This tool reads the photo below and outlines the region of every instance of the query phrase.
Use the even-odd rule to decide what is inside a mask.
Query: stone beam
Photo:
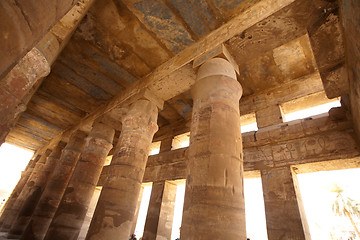
[[[329,116],[324,118],[299,120],[296,124],[283,124],[256,132],[243,134],[244,158],[244,171],[251,171],[269,169],[273,167],[304,164],[321,164],[322,169],[335,170],[331,167],[332,161],[338,161],[338,166],[353,167],[360,167],[360,150],[354,136],[351,122],[347,120],[339,121],[332,121]],[[184,148],[176,150],[162,153],[157,155],[149,156],[143,182],[184,179],[186,175],[186,170],[187,154],[188,148]],[[106,179],[109,168],[105,166],[97,185],[101,186]],[[311,167],[302,167],[302,172],[310,171]]]
[[[266,109],[271,106],[275,106],[287,102],[306,96],[313,95],[323,95],[324,91],[320,75],[319,73],[313,73],[308,75],[272,88],[259,92],[250,96],[244,97],[240,100],[240,112],[242,116],[247,114]],[[180,121],[171,123],[168,125],[161,127],[154,137],[154,141],[160,141],[169,137],[174,136],[185,133],[190,131],[190,123],[185,120]],[[310,98],[314,99],[318,100],[318,98]]]
[[[278,105],[288,101],[322,91],[324,90],[322,83],[319,73],[313,73],[308,75],[280,85],[260,92],[246,97],[243,97],[240,101],[240,111],[242,115],[246,114],[263,109],[267,108],[270,106]]]
[[[296,0],[263,0],[258,2],[231,20],[212,32],[207,36],[185,49],[157,68],[153,72],[142,79],[134,83],[123,92],[116,96],[110,101],[103,105],[83,119],[80,123],[72,128],[71,131],[79,129],[84,125],[89,125],[97,118],[118,106],[123,104],[127,101],[146,89],[148,89],[157,96],[161,96],[161,99],[165,101],[177,95],[190,89],[195,81],[195,72],[190,63],[198,56],[225,42],[236,35],[241,33],[255,24],[263,20],[278,11],[294,2]]]
[[[308,31],[312,48],[319,72],[321,76],[326,94],[329,99],[343,95],[348,94],[349,90],[349,82],[345,65],[345,46],[343,38],[342,28],[339,13],[338,1],[331,3],[326,1],[318,0],[314,3],[324,9],[324,11],[309,20]],[[320,11],[316,7],[314,11]],[[315,16],[315,14],[311,15]]]
[[[28,103],[33,95],[41,84],[43,79],[50,73],[51,66],[54,62],[65,46],[80,22],[95,0],[82,0],[67,13],[42,39],[37,45],[22,58],[19,62],[4,78],[0,80],[0,116],[0,145],[4,142],[5,138],[25,110]]]
[[[36,0],[22,0],[18,1],[1,1],[0,8],[0,31],[2,35],[0,39],[0,54],[2,57],[0,63],[0,79],[28,52],[36,45],[52,26],[70,10],[78,1],[64,1],[44,0],[40,1]]]
[[[180,120],[180,121],[173,122],[168,125],[161,127],[155,135],[153,141],[154,142],[159,141],[185,133],[190,131],[190,122],[188,122],[184,120]]]
[[[359,43],[360,35],[360,18],[359,14],[360,8],[360,2],[356,0],[351,0],[347,1],[343,0],[339,2],[341,2],[341,11],[344,30],[344,34],[346,49],[346,60],[347,70],[349,78],[350,84],[350,98],[352,115],[353,117],[354,127],[357,133],[358,138],[360,141],[360,47]]]

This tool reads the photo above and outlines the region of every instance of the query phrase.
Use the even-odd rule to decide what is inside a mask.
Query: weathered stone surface
[[[64,16],[77,1],[63,1],[43,0],[39,1],[35,0],[15,1],[2,1],[0,7],[0,17],[2,37],[0,39],[0,44],[3,48],[0,48],[0,54],[2,58],[0,62],[0,76],[1,78],[29,51],[36,45],[46,33],[60,18]]]
[[[264,90],[252,95],[245,97],[241,98],[240,103],[240,110],[241,114],[246,114],[266,108],[273,105],[276,105],[314,93],[324,90],[323,85],[319,73],[313,73],[296,79],[268,89]]]
[[[94,123],[92,130],[86,140],[85,146],[80,158],[76,166],[72,176],[62,198],[55,212],[53,212],[53,219],[49,213],[48,214],[47,222],[41,220],[41,216],[37,216],[34,214],[32,219],[33,231],[31,231],[35,237],[26,237],[30,233],[25,232],[23,239],[49,239],[53,240],[68,239],[76,239],[79,234],[95,188],[107,156],[112,146],[115,130],[112,128],[102,123]],[[34,231],[42,225],[47,225],[49,228],[42,227],[43,231]]]
[[[236,75],[232,65],[224,59],[217,58],[206,61],[199,69],[197,82],[192,89],[194,105],[192,118],[188,168],[181,234],[181,238],[188,239],[246,239],[244,198],[243,193],[243,169],[242,146],[240,126],[239,100],[242,93],[242,88],[236,79]]]
[[[169,151],[171,150],[172,146],[173,137],[168,137],[170,138],[167,138],[161,141],[160,148],[160,152],[164,152]]]
[[[256,114],[256,119],[257,125],[259,129],[265,127],[272,125],[275,125],[283,122],[281,110],[279,106],[278,105],[274,105],[257,111]]]
[[[346,1],[342,0],[341,3],[341,10],[344,29],[344,34],[346,49],[346,60],[347,68],[350,84],[350,88],[351,110],[353,118],[354,127],[357,134],[359,141],[360,139],[360,48],[358,39],[360,38],[360,17],[358,13],[360,9],[360,5],[359,1],[353,0]]]
[[[197,56],[239,34],[256,23],[266,18],[272,14],[294,2],[294,0],[281,1],[277,0],[264,0],[257,2],[251,3],[244,11],[240,11],[233,19],[224,25],[218,28],[207,36],[190,46],[168,61],[158,66],[154,71],[127,87],[125,91],[121,91],[110,101],[85,116],[80,123],[72,128],[72,130],[81,128],[83,125],[87,125],[104,113],[123,103],[131,96],[146,88],[150,89],[155,95],[162,99],[167,100],[189,90],[194,83],[195,76],[195,72],[190,63]],[[127,40],[124,45],[133,47],[133,42],[138,41],[145,45],[149,43],[148,41],[142,41],[143,37],[150,33],[142,33],[138,26],[132,26],[140,23],[133,23],[127,16],[118,21],[115,26],[119,26],[121,30],[121,25],[132,24],[130,28],[134,30],[128,32],[129,36],[134,36],[130,41],[128,35],[125,33]],[[110,61],[105,63],[99,57],[100,51],[95,51],[93,55],[86,55],[92,59],[91,63],[96,62],[96,68],[100,64],[102,69],[108,74],[108,70],[115,70],[110,68]],[[85,29],[85,34],[91,39],[94,37],[92,27],[94,27],[89,25],[90,29]],[[102,41],[95,44],[101,48],[103,44],[108,41],[108,35]],[[116,48],[117,52],[113,55],[117,57],[118,53],[123,56],[122,49]],[[127,12],[121,4],[118,10],[124,14]],[[143,52],[144,48],[140,47],[133,50],[137,52]],[[116,11],[106,11],[110,14],[117,16]],[[77,51],[74,56],[80,55]],[[80,45],[86,42],[81,41]],[[108,18],[105,18],[106,22],[108,22]],[[105,26],[114,26],[110,24]],[[79,104],[84,103],[81,100]],[[89,105],[93,106],[95,104],[87,104]],[[145,47],[147,52],[148,46]],[[109,32],[113,32],[112,28]],[[84,54],[89,51],[87,49]],[[133,61],[125,61],[128,63]],[[120,76],[116,73],[116,77]],[[153,52],[154,50],[150,47]]]
[[[314,11],[319,11],[320,9],[324,9],[323,13],[317,16],[318,18],[311,19],[309,22],[308,30],[314,55],[323,83],[325,92],[329,98],[332,98],[347,94],[349,91],[349,82],[345,66],[345,47],[342,33],[341,24],[337,2],[333,2],[332,4],[325,3],[325,1],[318,1],[321,7],[315,9]]]
[[[305,216],[300,193],[297,185],[296,176],[292,174],[290,167],[284,167],[280,168],[274,168],[267,170],[262,170],[261,173],[263,192],[265,206],[265,210],[267,230],[269,240],[287,239],[292,240],[311,239],[310,234]]]
[[[38,89],[44,79],[50,72],[50,68],[62,50],[68,42],[78,24],[94,1],[95,0],[82,0],[67,13],[37,44],[34,48],[25,55],[19,62],[0,82],[0,87],[4,90],[0,93],[11,100],[15,95],[16,99],[12,104],[8,102],[3,111],[0,120],[0,144],[4,141],[9,132],[25,110],[31,98]],[[12,142],[10,137],[6,141]]]
[[[25,56],[0,82],[0,112],[1,116],[0,121],[0,145],[4,142],[7,135],[13,126],[19,114],[25,111],[26,107],[22,102],[23,99],[33,86],[40,78],[44,77],[50,73],[50,64],[43,54],[36,48],[35,48],[28,52]],[[55,40],[57,44],[56,38]]]
[[[186,175],[186,163],[188,158],[187,153],[188,148],[179,149],[162,153],[157,155],[149,156],[148,162],[146,168],[145,174],[143,180],[143,182],[163,181],[168,180],[184,179]],[[105,176],[102,176],[101,180]],[[102,175],[107,173],[104,172]],[[171,179],[168,178],[171,176]]]
[[[142,181],[144,174],[149,151],[153,136],[158,128],[156,123],[158,112],[157,107],[152,103],[147,100],[137,100],[130,108],[123,120],[122,132],[118,141],[113,158],[110,165],[110,171],[107,179],[104,184],[86,239],[91,240],[129,239],[133,221],[136,210],[137,203]]]
[[[355,167],[359,166],[360,150],[353,132],[351,122],[347,120],[337,121],[333,121],[329,116],[315,119],[308,119],[296,121],[292,124],[288,123],[281,124],[275,128],[242,134],[244,150],[244,171],[250,171],[266,169],[275,166],[281,166],[316,163],[320,164],[322,169],[334,170],[342,165],[344,167]],[[143,181],[148,182],[183,179],[186,178],[186,167],[188,160],[188,148],[181,149],[165,152],[155,155],[149,157]],[[108,166],[104,167],[97,186],[102,186],[107,176],[109,170]],[[273,149],[277,149],[280,156],[286,156],[288,160],[281,157],[282,161],[272,161]],[[293,157],[292,159],[289,151],[286,147],[286,143],[290,143],[294,148],[291,152]],[[333,168],[331,160],[339,160],[337,167]],[[318,166],[313,169],[320,169]],[[307,172],[312,170],[309,167]]]
[[[77,131],[71,136],[69,141],[65,148],[63,149],[60,157],[55,169],[54,170],[39,201],[34,210],[33,214],[26,219],[23,220],[23,224],[19,226],[17,231],[21,238],[22,239],[43,239],[44,236],[55,212],[68,183],[77,162],[84,147],[86,134],[80,131]]]
[[[165,240],[171,238],[172,227],[174,212],[176,192],[177,190],[177,185],[173,183],[166,181],[160,182],[154,182],[152,185],[152,190],[149,205],[146,221],[145,223],[143,239],[146,240]]]

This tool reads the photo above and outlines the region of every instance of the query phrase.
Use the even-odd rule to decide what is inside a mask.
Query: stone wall
[[[359,15],[360,7],[360,1],[356,0],[342,0],[341,2],[342,18],[344,26],[344,32],[346,48],[346,59],[347,65],[350,84],[350,93],[351,109],[353,117],[355,131],[357,132],[358,139],[360,139],[360,40],[360,13]]]

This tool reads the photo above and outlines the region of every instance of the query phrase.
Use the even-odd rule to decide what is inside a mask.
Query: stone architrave
[[[110,167],[110,171],[107,180],[104,185],[86,238],[88,240],[128,240],[136,211],[137,204],[143,178],[150,148],[154,133],[158,130],[157,122],[158,110],[155,104],[147,100],[136,100],[131,106],[122,122],[122,129]]]
[[[56,166],[51,167],[53,168],[52,174],[49,178],[42,194],[38,198],[36,202],[31,205],[31,211],[27,210],[28,214],[20,215],[17,220],[13,224],[9,233],[9,237],[20,238],[23,234],[32,217],[32,215],[37,216],[45,216],[53,211],[55,211],[62,196],[76,164],[79,158],[84,146],[85,142],[85,135],[82,131],[78,131],[73,133],[67,145],[62,151],[60,158],[57,162]]]
[[[191,240],[212,239],[229,239],[233,240],[246,239],[245,214],[243,180],[243,164],[242,141],[240,126],[239,101],[242,94],[242,88],[237,79],[233,66],[223,58],[214,58],[206,61],[199,69],[196,82],[191,91],[194,102],[191,126],[188,168],[181,234],[181,239]]]
[[[27,240],[34,239],[64,240],[73,239],[77,239],[79,234],[90,203],[103,167],[109,152],[113,146],[112,144],[115,132],[113,128],[105,124],[99,122],[94,124],[89,136],[86,140],[85,147],[78,162],[57,210],[52,215],[52,223],[49,213],[46,217],[39,215],[40,216],[33,215],[32,220],[22,238]]]

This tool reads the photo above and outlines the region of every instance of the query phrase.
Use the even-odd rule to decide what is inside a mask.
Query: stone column
[[[199,69],[196,82],[191,91],[194,102],[192,116],[189,153],[188,168],[181,234],[181,239],[191,240],[208,239],[246,239],[245,217],[243,183],[243,165],[242,142],[240,126],[239,100],[242,94],[242,89],[236,78],[236,74],[232,65],[224,59],[214,58],[205,62]]]
[[[0,80],[0,145],[4,142],[7,135],[15,123],[18,116],[26,110],[26,106],[23,102],[24,98],[39,79],[47,76],[50,72],[51,64],[54,60],[59,48],[59,44],[56,38],[53,34],[49,33],[41,42],[24,56],[19,62],[4,78]]]
[[[22,172],[21,177],[19,181],[13,190],[7,201],[4,206],[3,211],[0,218],[0,227],[1,227],[5,219],[7,219],[9,214],[11,214],[11,210],[18,197],[23,189],[29,178],[34,168],[36,162],[40,159],[40,155],[37,155],[34,159],[30,160],[26,169]]]
[[[86,239],[89,240],[129,240],[130,233],[143,178],[150,148],[154,133],[158,130],[157,122],[158,110],[155,104],[147,100],[139,100],[132,104],[127,114],[123,119],[121,136],[120,135],[110,167],[108,179],[104,184]]]
[[[15,221],[22,216],[30,214],[31,215],[34,204],[37,204],[38,199],[39,199],[44,188],[49,175],[51,172],[56,162],[56,159],[52,157],[55,153],[53,152],[50,156],[48,155],[52,152],[48,149],[41,157],[35,165],[33,170],[28,180],[9,213],[8,217],[4,222],[2,226],[2,231],[9,231]]]
[[[25,230],[33,216],[35,220],[42,217],[46,218],[50,217],[51,213],[55,212],[59,202],[64,192],[71,175],[83,149],[85,141],[85,133],[77,130],[70,138],[68,143],[64,149],[62,150],[61,155],[57,162],[58,162],[53,172],[48,181],[47,185],[37,203],[33,204],[31,214],[24,215],[13,224],[9,234],[9,236],[20,238],[23,234]]]
[[[0,56],[2,56],[0,63],[0,79],[30,50],[34,47],[36,43],[40,41],[51,27],[70,10],[72,6],[76,4],[77,1],[69,0],[65,1],[45,0],[40,2],[33,0],[28,0],[24,1],[17,1],[16,3],[11,1],[0,1],[0,21],[1,23],[0,30],[3,34],[0,38],[1,47],[0,50]]]
[[[113,128],[102,123],[95,123],[86,141],[85,147],[82,153],[79,161],[70,180],[60,204],[55,212],[44,211],[45,208],[36,215],[34,212],[31,223],[28,227],[22,239],[36,239],[40,240],[44,239],[55,240],[60,240],[77,239],[92,197],[107,156],[113,146],[112,144],[115,132]],[[53,207],[55,211],[55,204],[52,201]]]
[[[18,63],[13,68],[0,78],[0,145],[4,142],[6,137],[16,122],[20,114],[24,112],[29,101],[44,77],[50,73],[50,69],[52,64],[70,39],[74,31],[94,1],[95,0],[82,0],[77,3],[37,44],[33,49],[27,49],[28,53],[20,59]],[[0,2],[0,16],[2,12],[5,2]],[[16,9],[21,9],[22,4],[18,0]],[[11,53],[13,49],[9,49],[5,48],[0,49],[6,49],[6,53]],[[27,17],[32,14],[33,8],[30,12],[26,12]],[[42,4],[48,4],[44,2],[38,4],[35,0],[37,7]],[[31,1],[25,1],[28,7],[34,3],[27,4]],[[2,17],[8,17],[4,15],[0,17],[0,22],[2,22]],[[0,59],[0,69],[1,67],[1,62],[4,58]],[[2,43],[0,36],[0,44]],[[5,57],[1,53],[0,56]]]
[[[296,176],[293,177],[290,167],[281,167],[267,170],[262,170],[261,174],[265,207],[267,230],[269,240],[287,239],[292,240],[311,239],[300,196],[300,193],[297,185]]]
[[[147,217],[144,230],[143,240],[166,240],[171,238],[172,226],[174,213],[177,185],[172,183],[168,181],[162,181],[160,182],[154,182],[152,186],[152,191],[148,210]]]

